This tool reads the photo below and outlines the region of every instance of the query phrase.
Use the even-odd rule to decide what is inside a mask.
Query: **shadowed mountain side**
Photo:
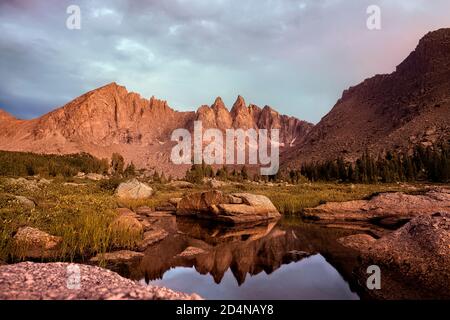
[[[416,145],[430,146],[450,139],[450,29],[441,29],[429,33],[421,39],[417,47],[397,68],[392,74],[377,75],[345,91],[334,107],[311,131],[306,138],[299,146],[288,151],[281,160],[285,167],[297,168],[303,163],[328,159],[333,161],[340,156],[347,160],[353,161],[367,149],[375,154],[389,150],[410,151]]]

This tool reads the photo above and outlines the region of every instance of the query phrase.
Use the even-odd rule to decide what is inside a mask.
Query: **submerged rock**
[[[89,261],[93,262],[106,261],[121,261],[126,262],[131,261],[142,258],[144,255],[141,253],[128,250],[121,250],[119,251],[115,251],[111,252],[101,253],[90,259]]]
[[[142,253],[128,250],[120,250],[118,251],[108,252],[99,254],[89,260],[89,263],[99,265],[107,268],[118,273],[123,276],[127,277],[131,277],[131,270],[134,270],[138,268],[144,255]]]
[[[139,182],[136,178],[131,180],[120,184],[116,190],[116,194],[118,198],[139,199],[144,199],[148,198],[153,195],[153,189],[146,184]]]
[[[152,230],[146,231],[143,236],[143,240],[138,243],[138,249],[139,251],[143,251],[148,247],[166,238],[169,234],[168,232],[163,229],[159,228],[155,228]]]
[[[29,227],[21,227],[17,232],[14,237],[14,242],[15,250],[16,254],[23,258],[40,259],[45,259],[57,257],[60,252],[60,246],[62,241],[61,237],[54,236],[35,228]]]
[[[345,246],[361,252],[366,252],[368,249],[376,240],[375,238],[367,234],[356,234],[354,235],[353,235],[338,239],[338,242]]]
[[[111,263],[126,263],[133,262],[137,260],[140,260],[144,255],[141,253],[128,250],[121,250],[119,251],[109,252],[100,254],[90,259],[90,262],[95,263],[104,262]]]
[[[136,300],[196,300],[201,299],[198,295],[176,292],[166,288],[142,285],[134,281],[122,277],[116,273],[99,267],[79,264],[59,263],[36,263],[26,262],[12,265],[0,266],[0,300],[7,300],[79,300],[123,300],[127,299]]]

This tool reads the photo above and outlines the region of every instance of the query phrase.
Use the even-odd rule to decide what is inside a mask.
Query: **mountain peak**
[[[234,114],[238,113],[246,108],[246,103],[244,99],[241,95],[238,95],[238,96],[231,110],[232,113]]]
[[[419,42],[415,49],[397,68],[397,72],[414,75],[418,74],[423,74],[429,72],[438,72],[448,68],[448,62],[450,59],[450,28],[444,28],[427,33]]]
[[[450,28],[442,28],[427,33],[419,42],[419,45],[424,42],[429,41],[441,41],[444,39],[448,39],[450,36]]]
[[[120,85],[115,82],[110,82],[112,83],[109,83],[103,86],[96,89],[97,90],[116,90],[120,88],[125,88],[125,87]]]
[[[210,106],[214,109],[226,109],[226,107],[221,97],[217,97],[214,102],[212,106]]]
[[[103,86],[105,87],[118,87],[119,85],[114,81],[109,83],[105,85]]]
[[[240,95],[238,95],[237,99],[235,103],[235,104],[239,104],[245,106],[246,106],[245,99]]]
[[[79,97],[76,99],[86,97],[90,99],[97,99],[97,96],[109,97],[108,96],[112,97],[116,95],[124,96],[128,94],[129,93],[126,88],[127,87],[119,85],[115,82],[112,82],[98,88],[94,89]]]

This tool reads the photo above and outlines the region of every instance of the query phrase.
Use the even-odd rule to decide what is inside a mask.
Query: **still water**
[[[207,299],[359,299],[356,285],[349,282],[351,272],[357,261],[352,251],[341,246],[337,241],[339,237],[350,235],[351,231],[327,228],[313,224],[307,224],[296,218],[285,218],[275,222],[250,226],[228,227],[207,222],[171,216],[157,219],[152,222],[169,232],[169,236],[146,250],[142,259],[121,273],[144,284],[162,286],[175,290],[190,293],[196,293]]]
[[[323,300],[327,299],[352,300],[358,299],[358,295],[350,290],[349,285],[334,267],[327,262],[323,256],[318,254],[296,262],[284,265],[269,275],[264,272],[252,276],[248,276],[243,284],[239,285],[230,269],[226,271],[225,275],[219,284],[215,283],[212,277],[208,275],[202,275],[192,267],[177,267],[166,272],[161,280],[150,281],[150,285],[163,286],[182,292],[197,293],[206,299],[265,299],[269,300],[280,299],[318,299]]]

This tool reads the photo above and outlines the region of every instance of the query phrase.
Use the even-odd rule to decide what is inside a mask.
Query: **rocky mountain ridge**
[[[332,109],[311,131],[301,144],[287,153],[283,161],[286,167],[298,167],[303,163],[328,159],[333,160],[340,156],[350,161],[354,160],[367,149],[372,153],[377,154],[388,150],[411,151],[418,143],[426,147],[450,140],[450,28],[429,32],[420,41],[416,49],[391,74],[377,75],[345,91]]]
[[[115,83],[110,84],[91,91],[75,99],[62,107],[33,120],[19,120],[3,111],[0,112],[0,149],[11,151],[27,151],[41,153],[64,154],[87,152],[101,158],[110,158],[114,151],[123,155],[127,162],[133,161],[138,167],[156,170],[177,176],[182,176],[188,166],[177,166],[170,162],[170,152],[175,143],[170,140],[173,129],[182,128],[192,130],[194,121],[201,120],[204,128],[217,128],[223,131],[230,128],[257,129],[280,128],[280,146],[288,148],[301,141],[314,125],[292,117],[281,115],[273,109],[267,106],[262,109],[252,104],[248,106],[240,95],[229,112],[219,96],[211,106],[203,105],[195,112],[180,112],[171,108],[166,101],[154,98],[146,99],[136,93],[128,92],[126,88]]]

